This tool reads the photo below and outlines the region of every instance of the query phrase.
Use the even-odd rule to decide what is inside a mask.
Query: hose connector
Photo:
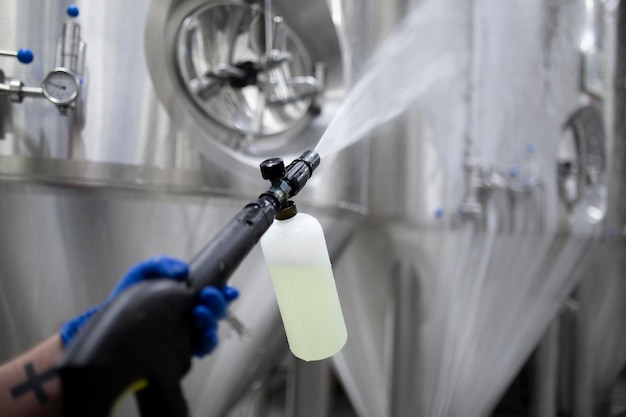
[[[285,168],[282,158],[273,158],[263,161],[260,166],[262,177],[270,181],[272,185],[270,189],[266,194],[272,195],[278,202],[277,210],[285,206],[290,198],[299,193],[320,163],[321,159],[318,153],[311,150],[304,152],[301,156],[297,158]]]

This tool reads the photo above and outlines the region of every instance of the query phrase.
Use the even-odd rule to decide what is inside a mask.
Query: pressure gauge
[[[80,88],[80,78],[66,68],[58,67],[49,72],[44,79],[42,83],[42,87],[43,93],[48,100],[55,104],[66,105],[71,103],[77,98]]]

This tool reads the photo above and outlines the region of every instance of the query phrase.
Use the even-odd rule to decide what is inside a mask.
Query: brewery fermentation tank
[[[620,46],[626,13],[620,1],[556,1],[360,0],[304,1],[192,0],[78,1],[79,16],[66,16],[66,1],[0,0],[0,49],[30,48],[36,57],[28,66],[9,56],[1,56],[0,121],[0,273],[0,356],[5,360],[53,332],[62,321],[102,300],[119,276],[137,260],[160,253],[188,259],[251,197],[264,187],[256,167],[264,157],[290,157],[315,146],[357,77],[376,65],[375,51],[397,32],[419,34],[396,63],[418,68],[446,56],[453,68],[442,68],[405,112],[368,135],[368,140],[326,158],[298,200],[298,209],[317,215],[326,232],[349,336],[347,345],[331,362],[358,416],[480,416],[494,412],[519,373],[530,374],[531,414],[541,416],[557,415],[554,410],[590,416],[623,366],[626,349],[623,327],[623,268],[619,254],[623,247],[623,100],[624,52]],[[254,251],[231,281],[243,292],[232,311],[247,330],[243,340],[225,325],[217,352],[194,365],[183,386],[193,415],[223,416],[287,351],[270,283],[259,251]],[[392,69],[370,86],[373,94],[383,94],[389,80],[410,89]],[[299,374],[300,393],[316,384]],[[413,26],[400,24],[406,16]]]
[[[582,1],[423,1],[374,2],[366,10],[350,0],[342,3],[344,13],[364,13],[356,19],[343,18],[346,33],[357,33],[365,21],[370,38],[353,36],[352,51],[390,46],[384,39],[401,39],[410,46],[395,62],[417,70],[446,55],[455,69],[443,68],[408,110],[370,135],[369,216],[335,266],[350,336],[347,346],[333,361],[359,416],[483,416],[520,409],[528,398],[527,415],[552,416],[564,412],[580,416],[599,415],[606,394],[624,366],[623,298],[625,289],[623,263],[616,253],[623,249],[623,46],[624,2]],[[387,66],[388,77],[402,84],[401,72]],[[377,66],[363,57],[364,66]]]
[[[5,361],[58,330],[61,323],[106,298],[107,293],[130,266],[147,257],[163,254],[189,260],[245,203],[267,188],[258,171],[259,161],[279,155],[288,162],[305,150],[313,148],[345,93],[346,77],[337,34],[325,2],[172,1],[162,0],[75,2],[77,10],[69,12],[69,1],[6,1],[0,2],[0,50],[31,49],[35,60],[25,65],[12,56],[0,56],[1,81],[0,104],[0,245],[2,252],[0,294],[0,359]],[[220,331],[221,344],[213,355],[195,363],[183,386],[193,415],[222,415],[286,353],[286,343],[266,266],[256,248],[231,280],[243,294],[231,313],[245,327],[245,338],[226,325]],[[318,217],[326,230],[331,255],[336,253],[364,213],[360,158],[353,154],[328,158],[298,198],[300,209]],[[129,408],[120,415],[135,415]]]

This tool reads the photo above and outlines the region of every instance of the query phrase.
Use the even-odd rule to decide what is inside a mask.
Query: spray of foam
[[[346,99],[316,147],[316,151],[323,157],[337,152],[364,138],[373,129],[399,115],[436,83],[458,75],[464,68],[466,57],[462,29],[465,22],[461,20],[458,13],[449,13],[452,1],[446,0],[425,2],[411,12],[397,29],[383,44],[381,48],[369,59],[361,76],[349,93]]]

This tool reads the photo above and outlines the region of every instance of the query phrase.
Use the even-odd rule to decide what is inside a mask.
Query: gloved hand
[[[152,279],[165,278],[173,279],[177,281],[183,281],[187,279],[188,267],[186,263],[176,259],[165,257],[155,257],[142,262],[131,268],[120,280],[111,292],[103,304],[92,307],[80,315],[64,323],[60,330],[60,336],[64,347],[68,346],[78,332],[89,320],[94,315],[105,305],[130,286],[143,281]],[[217,346],[217,320],[225,317],[228,304],[238,297],[238,291],[234,288],[226,286],[218,289],[214,287],[205,287],[199,292],[198,303],[193,309],[193,319],[197,334],[197,346],[194,346],[194,356],[201,357],[211,352]]]

